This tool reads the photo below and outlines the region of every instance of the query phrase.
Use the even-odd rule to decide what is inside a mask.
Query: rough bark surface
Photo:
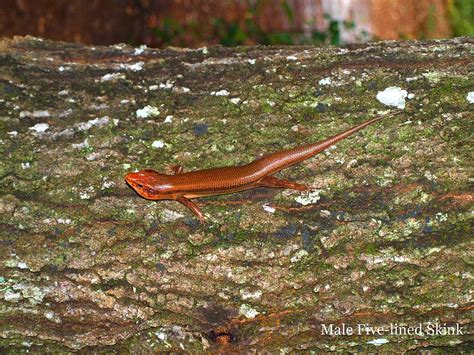
[[[123,46],[91,47],[26,38],[0,41],[0,193],[0,348],[2,352],[35,351],[82,351],[101,352],[127,350],[142,354],[152,351],[197,351],[399,350],[431,349],[461,351],[472,345],[472,191],[469,185],[473,123],[473,51],[473,38],[423,42],[380,42],[342,48],[263,47],[153,50]],[[403,116],[386,119],[340,143],[335,147],[278,175],[314,187],[313,193],[307,195],[285,190],[259,189],[198,200],[210,222],[201,227],[190,212],[174,201],[153,202],[139,198],[123,181],[124,173],[147,167],[170,173],[172,164],[181,164],[188,170],[249,162],[258,155],[320,140],[390,108],[377,101],[376,94],[393,85],[409,92]],[[415,327],[422,323],[424,334],[398,335],[389,332],[390,324]],[[329,326],[354,326],[354,335],[329,336],[321,333]],[[462,329],[456,334],[429,334],[428,325]],[[371,334],[369,329],[356,330],[360,324],[385,328],[380,334]]]

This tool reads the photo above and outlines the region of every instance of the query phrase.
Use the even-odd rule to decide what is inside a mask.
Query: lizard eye
[[[143,188],[143,185],[142,184],[138,184],[137,185],[139,188]]]

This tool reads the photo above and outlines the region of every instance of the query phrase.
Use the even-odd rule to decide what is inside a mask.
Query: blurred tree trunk
[[[379,0],[375,1],[361,0],[338,1],[328,0],[295,0],[279,1],[269,0],[249,1],[241,0],[229,1],[195,0],[156,1],[142,0],[96,0],[88,2],[88,6],[83,6],[83,0],[55,1],[45,0],[25,1],[3,0],[0,9],[0,36],[31,35],[57,40],[98,45],[117,43],[144,44],[151,46],[173,46],[196,47],[220,43],[235,36],[244,44],[254,44],[261,40],[255,33],[256,28],[264,32],[259,35],[281,41],[288,36],[295,42],[302,39],[297,34],[306,33],[306,41],[311,40],[312,31],[317,30],[321,36],[334,36],[334,32],[339,32],[343,43],[359,42],[373,37],[380,39],[421,38],[442,38],[451,36],[449,20],[449,0],[427,0],[409,1]],[[339,21],[338,29],[330,28],[330,20]],[[342,24],[353,22],[353,27]],[[247,20],[252,24],[248,29]]]
[[[137,354],[164,351],[259,351],[296,350],[401,351],[432,349],[456,352],[469,349],[472,332],[472,274],[467,268],[472,257],[472,191],[469,185],[472,134],[473,40],[469,38],[426,42],[382,42],[344,48],[265,47],[154,50],[121,46],[91,47],[26,38],[0,41],[1,196],[0,203],[0,345],[2,352],[35,351],[130,351]],[[170,173],[170,165],[182,164],[186,170],[245,163],[262,154],[320,140],[389,109],[375,98],[388,87],[397,87],[405,114],[379,122],[316,157],[283,171],[280,176],[312,186],[314,190],[309,196],[286,190],[261,189],[197,200],[210,220],[202,227],[186,208],[173,201],[150,202],[137,197],[122,179],[127,172],[148,167]],[[424,334],[396,335],[389,326],[417,327],[423,325]],[[331,327],[353,326],[353,335],[326,335]],[[451,334],[430,333],[429,326],[437,326]]]

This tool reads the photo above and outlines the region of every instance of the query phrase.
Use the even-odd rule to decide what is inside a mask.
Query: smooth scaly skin
[[[156,200],[169,199],[178,201],[192,210],[203,223],[204,215],[197,206],[189,199],[199,197],[231,193],[258,187],[287,188],[299,190],[307,190],[306,186],[280,179],[271,176],[279,171],[309,158],[369,125],[386,117],[402,113],[398,110],[392,114],[371,119],[336,135],[321,142],[269,154],[246,165],[215,168],[182,173],[182,166],[175,166],[175,175],[169,175],[161,174],[153,170],[144,170],[134,173],[130,173],[125,176],[126,182],[141,196],[147,199]]]

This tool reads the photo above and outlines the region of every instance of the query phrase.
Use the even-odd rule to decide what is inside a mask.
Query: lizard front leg
[[[188,208],[197,216],[201,223],[202,224],[206,223],[205,222],[205,217],[203,213],[196,204],[189,199],[183,196],[180,197],[175,200]]]

